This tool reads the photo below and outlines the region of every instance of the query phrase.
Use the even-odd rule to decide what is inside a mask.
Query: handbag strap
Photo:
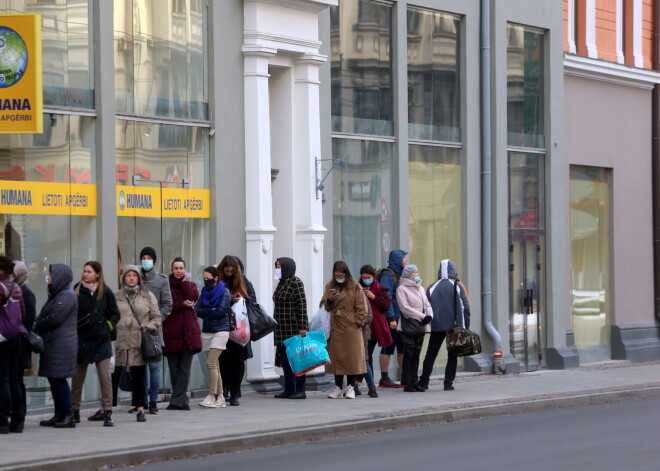
[[[136,314],[134,310],[131,302],[127,294],[127,301],[134,317],[138,323],[140,328],[142,329],[144,328],[140,320]]]
[[[465,328],[464,310],[462,307],[461,302],[457,299],[459,290],[460,290],[459,285],[459,280],[457,277],[454,282],[454,307],[456,308],[460,308],[462,324],[463,328]]]

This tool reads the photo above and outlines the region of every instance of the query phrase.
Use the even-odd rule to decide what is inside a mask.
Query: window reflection
[[[532,154],[510,153],[509,158],[509,197],[510,229],[544,229],[544,209],[543,156]]]
[[[459,58],[460,18],[452,15],[413,8],[409,8],[407,12],[408,33],[407,40],[408,74],[408,100],[409,138],[414,139],[434,140],[460,142],[460,69]]]
[[[398,212],[395,203],[392,178],[394,161],[394,143],[336,138],[333,141],[333,158],[342,159],[342,165],[333,170],[334,251],[340,259],[346,261],[353,272],[358,273],[361,265],[368,263],[375,267],[386,266],[388,251],[399,248],[395,231],[396,223],[395,216]]]
[[[508,144],[516,147],[545,148],[544,132],[544,36],[542,32],[516,25],[508,25],[507,69],[508,75]]]
[[[392,89],[391,85],[392,65],[391,58],[392,6],[371,0],[342,0],[339,7],[331,7],[331,57],[332,119],[334,132],[386,135],[393,135],[392,114]]]
[[[4,13],[25,13],[42,15],[42,39],[43,95],[44,105],[94,109],[93,65],[91,46],[92,39],[89,24],[91,5],[90,0],[0,0],[0,11]]]
[[[206,78],[207,69],[205,36],[206,11],[201,2],[193,0],[172,0],[165,9],[162,0],[120,0],[115,2],[115,79],[117,112],[124,113],[201,120],[208,120],[208,98]]]
[[[409,182],[410,200],[409,218],[410,240],[410,259],[416,261],[422,278],[430,283],[437,278],[439,260],[449,258],[456,264],[458,271],[462,274],[462,214],[460,149],[432,146],[410,145],[409,150]]]

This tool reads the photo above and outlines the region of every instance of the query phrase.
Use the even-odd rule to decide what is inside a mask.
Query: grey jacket
[[[438,280],[428,288],[427,295],[432,307],[434,315],[431,324],[431,332],[444,332],[452,330],[456,327],[462,327],[469,328],[470,322],[470,309],[467,296],[462,286],[458,281],[455,264],[450,260],[446,259],[441,261],[438,276]]]
[[[142,268],[140,271],[144,285],[155,297],[160,311],[161,319],[161,326],[158,327],[158,330],[161,346],[164,345],[163,339],[162,324],[171,313],[173,304],[169,281],[167,276],[158,272],[155,267],[146,272]]]
[[[71,267],[64,264],[54,264],[49,268],[52,275],[52,281],[49,287],[49,294],[48,298],[35,322],[35,331],[44,338],[44,352],[40,355],[39,370],[39,376],[50,378],[69,378],[75,376],[78,347],[77,319],[78,303],[78,298],[70,286],[73,279]]]

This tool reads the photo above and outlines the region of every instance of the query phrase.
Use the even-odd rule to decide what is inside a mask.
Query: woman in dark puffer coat
[[[71,288],[73,278],[71,268],[64,264],[53,264],[49,266],[48,285],[48,299],[42,308],[35,324],[35,331],[44,338],[44,352],[40,355],[39,376],[46,377],[50,383],[55,409],[55,414],[51,419],[39,422],[41,426],[52,426],[56,428],[74,428],[75,424],[72,411],[72,395],[67,379],[75,376],[78,345],[77,324],[77,315],[78,303],[77,296]]]
[[[195,283],[185,280],[186,274],[185,262],[182,258],[178,257],[172,261],[169,281],[173,304],[171,313],[163,323],[164,346],[163,351],[168,361],[172,391],[170,402],[166,410],[190,410],[187,394],[193,355],[201,351],[201,334],[194,305],[199,298],[199,292]]]

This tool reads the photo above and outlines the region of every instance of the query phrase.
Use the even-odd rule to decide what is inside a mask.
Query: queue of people
[[[38,374],[48,379],[54,403],[54,416],[39,423],[43,427],[72,428],[79,422],[83,388],[89,364],[95,364],[101,392],[101,408],[86,419],[113,427],[113,407],[117,405],[119,384],[130,384],[132,410],[139,423],[158,413],[157,399],[160,387],[160,362],[146,362],[141,350],[143,329],[157,333],[169,368],[172,391],[167,410],[190,410],[188,392],[192,361],[196,353],[205,352],[209,391],[198,405],[205,408],[239,407],[246,359],[252,355],[250,345],[243,346],[228,339],[234,326],[232,305],[239,302],[258,303],[255,292],[238,257],[228,255],[216,266],[204,267],[202,289],[187,279],[186,261],[178,257],[171,262],[169,277],[156,271],[157,252],[149,246],[140,251],[140,264],[123,267],[119,290],[114,293],[106,283],[100,262],[86,262],[80,279],[72,289],[73,274],[70,267],[61,263],[49,266],[47,279],[48,299],[36,317],[35,297],[26,282],[29,273],[25,263],[0,256],[0,307],[10,299],[21,303],[23,327],[43,337],[44,349],[39,358]],[[381,375],[378,388],[403,388],[403,392],[422,392],[428,389],[430,375],[441,345],[451,330],[469,327],[470,307],[465,286],[458,280],[455,264],[450,260],[441,261],[437,279],[426,292],[416,266],[408,263],[405,250],[391,251],[387,268],[377,271],[370,265],[364,265],[355,279],[344,261],[336,261],[319,303],[329,314],[330,326],[327,348],[330,359],[325,372],[334,376],[334,386],[327,397],[352,399],[361,394],[358,384],[366,379],[369,397],[378,398],[373,365],[375,346],[380,346],[379,360]],[[284,389],[275,399],[306,399],[306,375],[295,376],[288,359],[283,341],[295,335],[305,336],[309,327],[304,282],[296,275],[296,262],[282,256],[275,261],[274,319],[279,323],[273,337],[277,364],[284,372]],[[26,409],[23,373],[33,359],[26,335],[6,340],[0,333],[0,434],[23,432]],[[444,390],[453,390],[457,359],[450,354],[445,371]],[[389,377],[390,358],[395,352],[402,373],[400,386]],[[426,333],[430,334],[429,346],[418,377],[422,345]]]

